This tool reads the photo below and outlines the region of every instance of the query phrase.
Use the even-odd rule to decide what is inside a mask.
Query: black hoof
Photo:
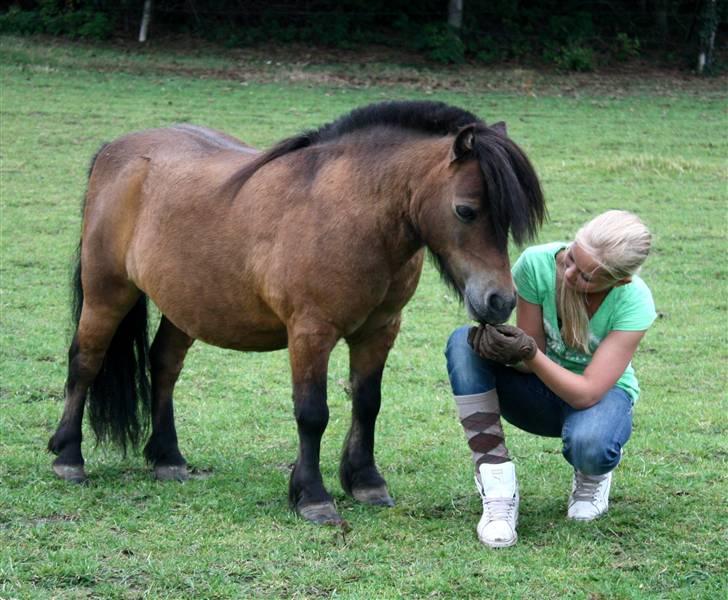
[[[60,478],[71,483],[82,484],[86,483],[88,479],[85,473],[84,466],[79,465],[53,464],[52,468],[55,474]]]
[[[378,487],[364,488],[353,488],[351,494],[355,500],[364,503],[377,506],[392,507],[396,504],[389,494],[386,486],[376,486]]]
[[[175,481],[182,482],[188,480],[190,476],[186,465],[162,465],[154,467],[154,478],[160,481]]]
[[[296,512],[302,518],[315,524],[324,525],[342,525],[344,521],[337,512],[333,502],[318,502],[309,504],[302,506],[296,506]]]

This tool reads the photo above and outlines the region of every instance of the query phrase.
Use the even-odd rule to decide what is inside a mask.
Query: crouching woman
[[[506,448],[500,416],[518,428],[537,435],[562,438],[564,459],[575,469],[567,510],[567,518],[590,521],[607,511],[613,469],[617,466],[632,430],[632,407],[640,392],[631,361],[636,349],[657,315],[649,288],[636,274],[649,253],[652,238],[646,226],[632,213],[614,210],[601,214],[581,228],[572,243],[556,242],[528,248],[512,267],[517,294],[517,327],[506,325],[458,328],[450,337],[446,350],[448,373],[458,412],[475,465],[476,483],[483,502],[483,514],[476,529],[481,542],[495,548],[515,544],[519,497],[514,465]]]

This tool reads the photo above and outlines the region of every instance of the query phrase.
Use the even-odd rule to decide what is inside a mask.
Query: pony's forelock
[[[486,209],[489,216],[496,243],[499,247],[506,248],[509,232],[516,244],[520,245],[534,238],[546,216],[546,210],[544,198],[536,172],[523,151],[509,138],[487,127],[477,127],[474,140],[473,153],[479,163],[484,180]]]

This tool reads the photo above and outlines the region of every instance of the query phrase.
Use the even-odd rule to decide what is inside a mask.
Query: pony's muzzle
[[[498,324],[507,321],[516,305],[516,296],[514,292],[501,289],[488,288],[484,293],[470,293],[466,286],[465,298],[467,307],[471,317],[481,323]]]
[[[487,322],[496,323],[500,323],[506,321],[510,316],[516,305],[516,294],[499,291],[493,291],[485,295],[485,302],[489,316],[492,320]]]

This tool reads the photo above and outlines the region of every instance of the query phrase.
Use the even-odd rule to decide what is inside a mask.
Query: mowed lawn
[[[633,91],[544,93],[418,91],[414,86],[327,87],[306,82],[260,83],[169,74],[140,59],[132,71],[113,67],[114,50],[100,51],[112,66],[101,67],[92,48],[76,54],[42,43],[3,37],[0,44],[1,171],[0,456],[0,598],[594,598],[724,598],[728,586],[726,380],[726,253],[728,149],[726,98],[698,81],[672,89],[669,82],[645,82]],[[654,251],[641,273],[653,291],[659,315],[634,360],[644,392],[635,409],[634,431],[614,480],[609,515],[585,525],[564,519],[572,471],[561,456],[559,440],[533,437],[507,425],[508,444],[517,463],[522,498],[518,545],[498,552],[479,545],[474,529],[481,512],[468,454],[450,395],[442,351],[451,329],[467,321],[465,312],[428,264],[416,295],[405,310],[403,327],[384,376],[384,399],[377,432],[377,459],[398,506],[390,510],[358,505],[343,494],[337,479],[338,457],[351,412],[345,388],[348,360],[344,346],[336,347],[329,370],[330,422],[322,444],[322,472],[351,531],[311,526],[289,512],[286,496],[289,468],[297,449],[286,353],[245,354],[194,344],[177,388],[176,407],[180,446],[196,473],[187,484],[156,483],[138,454],[123,459],[114,448],[94,448],[90,434],[84,446],[90,485],[73,487],[54,478],[45,446],[60,417],[70,329],[69,288],[71,258],[79,236],[81,202],[89,160],[100,144],[131,130],[187,122],[218,128],[260,147],[376,100],[440,99],[473,111],[489,122],[506,120],[511,137],[524,147],[542,178],[551,217],[539,240],[568,239],[580,224],[604,209],[621,208],[637,211],[654,231]]]

